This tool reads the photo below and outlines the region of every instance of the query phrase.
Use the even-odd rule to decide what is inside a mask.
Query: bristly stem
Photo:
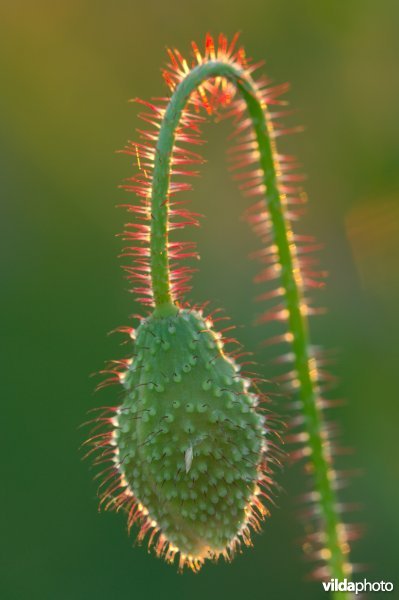
[[[249,75],[235,65],[223,61],[215,60],[197,66],[187,73],[174,91],[166,110],[161,126],[156,149],[152,186],[151,264],[152,287],[156,309],[161,315],[175,310],[171,292],[168,253],[168,209],[170,174],[175,135],[182,113],[191,95],[203,81],[216,77],[223,77],[234,83],[245,102],[257,141],[260,165],[266,190],[265,200],[272,225],[274,243],[277,248],[280,267],[281,284],[284,289],[285,303],[294,356],[295,369],[310,453],[309,460],[313,473],[317,495],[317,504],[323,526],[323,536],[325,543],[324,557],[329,569],[329,576],[341,580],[348,576],[349,571],[345,555],[345,542],[337,510],[337,503],[328,447],[323,440],[323,419],[319,403],[319,394],[314,374],[315,368],[311,354],[307,315],[304,308],[299,270],[296,265],[296,253],[292,231],[286,218],[278,184],[274,154],[272,128],[263,102],[258,97],[255,84]],[[349,597],[346,593],[337,593],[340,598]]]

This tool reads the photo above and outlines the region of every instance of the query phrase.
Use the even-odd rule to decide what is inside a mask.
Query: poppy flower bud
[[[113,436],[116,461],[128,495],[135,499],[145,532],[150,528],[158,534],[158,552],[180,552],[181,564],[200,565],[206,557],[228,556],[241,539],[248,539],[248,527],[255,518],[254,505],[261,517],[266,512],[258,499],[266,454],[264,418],[257,409],[258,396],[250,390],[251,382],[240,375],[238,365],[223,352],[221,336],[211,328],[211,323],[198,312],[180,308],[176,315],[162,318],[153,315],[142,322],[137,331],[135,343],[135,356],[123,378],[127,394],[117,414]]]

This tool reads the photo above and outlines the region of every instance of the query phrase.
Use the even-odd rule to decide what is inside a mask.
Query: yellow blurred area
[[[359,273],[362,283],[371,293],[390,297],[393,287],[397,286],[398,282],[397,276],[399,260],[399,203],[398,198],[365,202],[353,209],[346,217],[346,231],[353,251],[354,261]]]

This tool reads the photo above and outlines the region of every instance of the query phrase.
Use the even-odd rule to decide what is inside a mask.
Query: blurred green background
[[[76,429],[92,406],[115,402],[119,392],[112,390],[93,396],[94,381],[88,375],[100,369],[106,359],[125,355],[118,339],[104,334],[127,321],[137,308],[118,267],[119,240],[113,236],[121,229],[126,215],[113,207],[127,198],[116,186],[132,172],[128,158],[113,153],[136,135],[137,108],[127,103],[128,98],[160,96],[166,92],[158,70],[164,64],[166,44],[187,51],[191,39],[201,41],[206,31],[232,33],[239,29],[250,56],[267,59],[266,71],[278,82],[288,80],[294,85],[289,99],[298,111],[294,122],[307,124],[307,132],[287,142],[301,158],[309,178],[310,211],[301,226],[326,244],[321,261],[332,274],[322,300],[330,312],[314,323],[314,339],[340,351],[335,371],[342,382],[335,394],[348,400],[347,407],[339,411],[345,442],[357,450],[347,463],[364,471],[362,477],[352,480],[351,498],[364,504],[357,518],[367,526],[365,535],[352,551],[355,563],[368,563],[367,579],[397,581],[399,521],[398,417],[399,183],[399,2],[363,0],[331,1],[307,0],[183,1],[3,0],[0,5],[0,94],[2,295],[2,424],[1,597],[5,600],[206,599],[325,598],[320,584],[303,581],[307,568],[297,541],[301,534],[292,509],[303,482],[295,470],[279,477],[284,489],[277,509],[252,548],[229,565],[207,565],[199,575],[179,574],[128,540],[122,515],[97,514],[96,489],[77,449],[85,434]],[[254,237],[238,218],[247,202],[240,197],[227,172],[224,155],[229,124],[207,126],[207,164],[191,198],[195,209],[206,214],[202,229],[194,232],[203,258],[191,297],[225,307],[240,328],[237,335],[250,351],[269,333],[267,328],[250,328],[257,310],[251,279],[258,266],[246,260]],[[271,350],[260,356],[266,377],[273,372]]]

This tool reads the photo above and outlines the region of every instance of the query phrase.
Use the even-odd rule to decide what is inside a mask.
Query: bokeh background
[[[127,198],[117,185],[132,172],[129,159],[113,152],[135,136],[138,109],[126,101],[130,98],[160,96],[166,91],[160,75],[168,43],[186,51],[191,39],[201,40],[206,31],[233,33],[239,29],[250,56],[267,59],[267,73],[277,81],[292,81],[291,103],[298,109],[294,122],[307,124],[307,132],[287,142],[299,154],[309,178],[310,210],[302,226],[325,243],[321,262],[332,273],[322,301],[330,312],[314,322],[314,339],[340,351],[335,370],[341,381],[335,396],[347,398],[347,407],[339,411],[345,443],[356,450],[347,463],[364,473],[352,482],[352,498],[363,504],[357,518],[367,526],[365,535],[352,551],[355,562],[368,565],[368,579],[397,581],[399,521],[398,417],[399,185],[399,3],[394,0],[348,0],[344,2],[309,0],[181,1],[2,0],[0,5],[1,257],[2,286],[1,299],[2,390],[1,429],[1,595],[4,600],[206,599],[323,598],[321,585],[303,580],[308,567],[302,560],[293,505],[303,483],[298,473],[288,470],[279,478],[284,489],[276,510],[254,545],[230,565],[207,566],[199,575],[179,574],[128,540],[122,515],[97,514],[96,489],[77,449],[84,435],[78,427],[90,407],[115,401],[116,390],[93,396],[95,381],[88,376],[102,367],[106,359],[125,355],[117,339],[105,333],[124,323],[137,308],[118,267],[119,240],[113,236],[120,230],[126,215],[113,207]],[[251,280],[257,267],[246,259],[254,241],[239,217],[245,204],[227,173],[224,154],[229,127],[223,124],[207,126],[207,163],[191,197],[195,209],[207,215],[200,231],[194,231],[203,257],[192,297],[223,306],[239,326],[238,337],[252,351],[269,330],[250,327],[259,308],[251,300],[255,292]],[[265,376],[273,372],[271,351],[259,353]]]

